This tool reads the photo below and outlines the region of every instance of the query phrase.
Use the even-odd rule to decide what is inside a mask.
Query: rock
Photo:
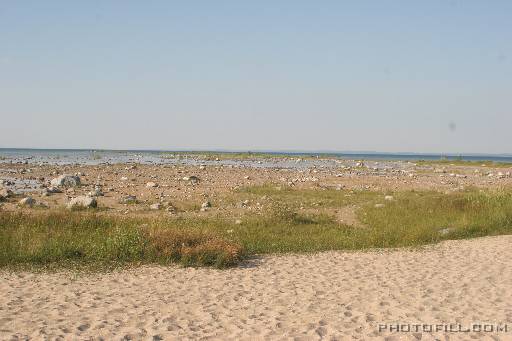
[[[146,182],[146,187],[149,188],[155,188],[159,186],[155,183],[153,182],[148,182],[147,184]]]
[[[51,180],[51,185],[57,187],[75,187],[80,185],[80,178],[77,176],[65,174]]]
[[[235,222],[236,225],[238,225],[242,224],[242,220],[238,219],[236,219]]]
[[[119,179],[122,181],[128,181],[128,178],[124,176]]]
[[[394,199],[394,197],[390,195],[387,195],[383,198],[387,201],[393,201]]]
[[[200,211],[204,211],[202,212],[209,210],[207,209],[211,208],[211,203],[208,201],[204,202],[201,206],[201,207]]]
[[[250,201],[246,199],[246,200],[243,201],[240,205],[241,208],[245,208],[249,206],[250,202]]]
[[[105,196],[104,195],[104,194],[101,190],[101,189],[97,187],[97,188],[93,189],[95,190],[90,192],[89,191],[88,196],[93,197]]]
[[[69,209],[76,208],[93,208],[97,207],[97,202],[95,198],[94,197],[86,196],[77,196],[79,197],[72,198],[67,205],[68,210]]]
[[[36,203],[36,202],[33,198],[29,197],[24,197],[26,198],[21,199],[18,203],[19,206],[28,207],[33,207]]]
[[[438,232],[440,233],[438,234],[444,235],[448,234],[454,230],[453,228],[441,228]]]
[[[196,176],[186,176],[181,179],[184,181],[189,181],[193,184],[195,184],[199,182],[201,180]]]
[[[12,191],[8,189],[4,188],[0,188],[0,201],[2,201],[8,198],[12,195]]]
[[[385,205],[380,203],[377,204],[376,203],[374,207],[377,208],[381,208],[385,207]]]
[[[120,204],[133,204],[137,203],[137,199],[136,196],[131,195],[127,195],[127,196],[122,197],[119,201]]]
[[[150,205],[150,209],[153,210],[159,210],[163,207],[162,206],[160,203],[157,203]]]
[[[58,187],[50,186],[52,187],[45,188],[43,189],[41,194],[44,196],[48,196],[55,193],[60,193],[62,192]]]

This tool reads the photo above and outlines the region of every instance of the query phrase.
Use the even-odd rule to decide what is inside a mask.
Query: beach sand
[[[307,255],[266,256],[249,262],[238,268],[224,270],[171,267],[144,267],[98,274],[0,272],[0,339],[121,340],[169,340],[208,339],[231,340],[265,339],[316,340],[384,339],[393,340],[471,339],[506,340],[512,337],[512,265],[512,235],[461,241],[451,241],[417,250],[357,252],[329,252]],[[398,333],[387,330],[379,332],[379,325],[401,323],[420,324],[461,323],[465,326],[478,322],[508,324],[508,332],[480,333],[476,332]]]

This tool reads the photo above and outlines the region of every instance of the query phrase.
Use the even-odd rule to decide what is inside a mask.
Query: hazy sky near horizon
[[[330,150],[370,150],[375,151],[481,153],[512,153],[512,1],[435,1],[117,1],[0,1],[0,147],[149,149]]]

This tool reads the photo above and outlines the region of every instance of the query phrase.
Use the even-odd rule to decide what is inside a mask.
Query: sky
[[[512,153],[512,1],[435,0],[423,1],[303,1],[297,0],[263,1],[16,1],[0,0],[0,147],[39,148],[288,150],[315,151],[359,151],[439,153]]]

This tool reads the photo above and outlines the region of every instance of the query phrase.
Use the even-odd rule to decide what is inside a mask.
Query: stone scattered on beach
[[[149,188],[155,188],[159,186],[154,182],[148,182],[147,184],[146,182],[146,187]]]
[[[454,230],[453,228],[442,228],[439,230],[439,234],[444,235],[448,234]]]
[[[36,204],[36,200],[31,197],[26,197],[22,199],[18,202],[19,207],[20,206],[25,207],[32,207]]]
[[[67,205],[68,210],[69,209],[76,208],[93,208],[97,207],[97,202],[95,198],[94,197],[86,196],[77,196],[79,197],[72,198]]]
[[[163,207],[162,206],[160,203],[157,203],[150,205],[150,209],[153,210],[159,210]]]
[[[201,180],[196,176],[186,176],[181,179],[184,181],[188,181],[193,184],[195,184],[199,182]]]
[[[384,200],[389,201],[393,201],[394,199],[394,197],[390,195],[386,195],[384,198]]]
[[[75,187],[80,185],[80,178],[79,176],[71,175],[67,175],[65,174],[51,180],[51,185],[57,187]]]
[[[12,191],[8,189],[0,187],[0,201],[4,200],[8,198],[12,195]]]
[[[120,205],[121,204],[132,204],[137,203],[137,199],[136,196],[132,195],[128,195],[123,197],[119,200]]]
[[[211,203],[208,201],[204,202],[201,206],[201,207],[200,211],[204,211],[202,212],[209,210],[207,209],[211,208]]]
[[[101,189],[100,187],[96,187],[94,190],[88,193],[88,196],[93,197],[105,196],[104,195],[104,194]]]
[[[377,208],[381,208],[385,207],[385,205],[381,203],[378,203],[373,207]]]
[[[55,193],[60,193],[62,192],[59,188],[54,186],[49,186],[51,187],[43,188],[41,195],[42,194],[44,196],[48,196]]]

